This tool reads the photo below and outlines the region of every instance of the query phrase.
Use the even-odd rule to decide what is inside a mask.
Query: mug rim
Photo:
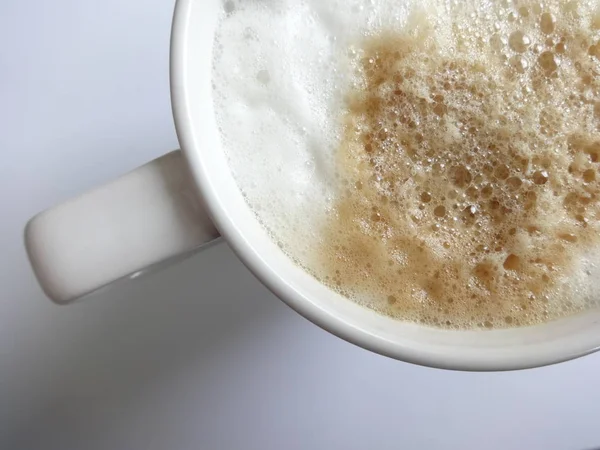
[[[491,371],[524,369],[545,366],[577,358],[600,350],[600,340],[594,340],[593,344],[565,346],[554,351],[525,358],[508,354],[493,360],[487,359],[478,360],[477,354],[466,354],[461,357],[424,352],[417,348],[402,345],[372,334],[365,329],[350,323],[325,311],[309,301],[284,279],[283,275],[267,264],[258,252],[254,250],[242,234],[211,187],[200,156],[202,152],[197,150],[190,115],[185,72],[187,35],[192,6],[197,0],[176,0],[171,33],[170,68],[171,100],[176,131],[182,151],[187,161],[199,194],[210,217],[237,256],[260,281],[291,308],[318,326],[338,337],[365,349],[402,361],[435,368],[470,371]]]

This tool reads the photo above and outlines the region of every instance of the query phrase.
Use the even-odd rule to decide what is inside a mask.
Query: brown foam
[[[453,21],[451,40],[437,36],[435,18],[415,13],[404,30],[386,31],[366,38],[360,45],[356,65],[360,87],[349,93],[345,130],[338,154],[342,188],[324,231],[314,273],[329,286],[355,301],[394,317],[444,327],[506,327],[543,322],[585,308],[585,302],[575,296],[571,282],[579,260],[588,249],[598,246],[600,135],[600,50],[599,37],[600,17],[593,11],[561,2],[537,3],[520,1],[496,8],[485,18],[479,15],[466,24],[463,15],[439,20]]]

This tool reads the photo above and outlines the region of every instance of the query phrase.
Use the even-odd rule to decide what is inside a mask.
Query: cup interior
[[[229,169],[214,116],[211,86],[213,37],[222,4],[222,0],[177,0],[172,34],[171,67],[172,101],[178,137],[202,196],[215,223],[232,248],[253,273],[288,305],[318,325],[346,340],[370,350],[401,360],[434,367],[462,370],[508,370],[541,366],[574,358],[600,349],[600,309],[595,310],[539,325],[512,329],[459,331],[438,329],[394,320],[357,305],[330,290],[292,262],[269,237],[245,202]]]

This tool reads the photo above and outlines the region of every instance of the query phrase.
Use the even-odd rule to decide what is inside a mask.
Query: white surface
[[[26,262],[21,233],[26,220],[37,211],[114,177],[177,146],[171,119],[168,91],[168,44],[172,1],[112,0],[81,2],[73,0],[0,1],[0,150],[4,158],[0,168],[0,249],[0,449],[144,449],[350,449],[475,448],[508,449],[589,449],[600,446],[600,354],[552,367],[513,373],[491,374],[453,373],[411,366],[368,353],[330,336],[295,314],[260,286],[222,243],[167,271],[120,286],[83,303],[59,308],[43,297]]]

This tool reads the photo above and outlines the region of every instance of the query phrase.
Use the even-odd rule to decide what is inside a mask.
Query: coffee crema
[[[360,33],[331,48],[346,48],[344,56],[333,50],[330,57],[347,76],[336,75],[337,85],[312,95],[330,96],[323,110],[326,140],[311,147],[312,157],[326,161],[313,172],[327,179],[315,184],[325,191],[305,220],[291,223],[285,208],[265,214],[265,196],[239,178],[240,187],[267,229],[295,261],[329,287],[355,302],[395,318],[448,328],[500,328],[536,324],[598,305],[593,279],[595,251],[600,255],[600,172],[600,16],[595,3],[570,1],[513,1],[485,3],[436,1],[407,8],[403,23],[370,22]],[[261,84],[273,83],[269,70],[255,74]],[[296,242],[294,236],[312,237],[309,244]],[[300,147],[312,141],[300,139]],[[302,204],[310,209],[310,197]],[[223,130],[226,143],[232,138]]]

